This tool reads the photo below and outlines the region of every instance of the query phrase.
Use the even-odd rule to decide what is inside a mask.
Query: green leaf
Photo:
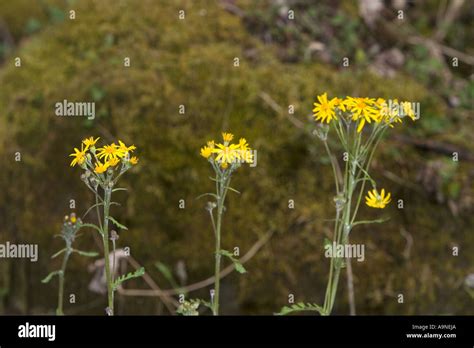
[[[75,249],[73,249],[73,252],[75,252],[81,255],[81,256],[90,257],[94,257],[98,256],[98,253],[96,252],[88,252]]]
[[[67,250],[67,248],[64,248],[62,249],[50,257],[53,258],[51,259],[55,258]]]
[[[247,272],[243,265],[238,261],[234,261],[234,266],[237,272],[238,272],[242,274]]]
[[[370,220],[365,220],[357,221],[352,224],[352,226],[354,226],[362,224],[382,223],[387,221],[390,219],[388,218],[382,218],[384,219]]]
[[[112,222],[119,228],[120,228],[124,230],[128,230],[128,228],[120,223],[112,217],[110,216],[107,218]]]
[[[229,186],[226,187],[226,188],[232,191],[238,193],[236,194],[241,194],[239,191]]]
[[[158,262],[155,263],[155,265],[158,269],[169,282],[174,289],[179,288],[178,284],[177,283],[174,278],[172,273],[168,266],[167,266],[163,263],[158,261]]]
[[[112,192],[121,191],[128,191],[128,189],[124,188],[116,188],[112,190]]]
[[[145,274],[145,270],[144,267],[141,267],[141,268],[135,271],[136,272],[131,272],[121,276],[116,279],[113,284],[113,290],[115,291],[118,287],[121,284],[126,281],[130,279],[137,278],[142,276]]]
[[[326,314],[325,313],[324,309],[318,305],[313,303],[307,303],[299,302],[301,303],[290,305],[292,306],[284,306],[279,313],[274,313],[277,315],[285,315],[296,312],[307,311],[316,311],[320,313],[322,315]]]
[[[212,193],[205,193],[203,194],[202,194],[197,197],[196,196],[196,200],[197,200],[205,196],[211,196],[215,198],[217,201],[218,197],[216,194]]]
[[[58,271],[54,271],[50,273],[43,279],[42,278],[42,283],[48,283],[53,277],[57,275],[61,275],[62,273],[62,271],[60,270],[56,270]]]
[[[325,250],[328,245],[332,245],[332,241],[327,238],[324,238],[324,249],[325,247]]]
[[[97,225],[89,223],[87,223],[83,224],[85,223],[81,224],[81,227],[88,227],[92,228],[96,230],[101,234],[102,234],[102,231]]]
[[[247,272],[245,268],[238,259],[236,259],[232,253],[226,250],[221,249],[218,253],[230,259],[234,265],[235,270],[238,272],[242,274]]]

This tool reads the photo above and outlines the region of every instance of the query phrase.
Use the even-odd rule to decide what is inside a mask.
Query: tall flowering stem
[[[76,217],[76,213],[72,213],[65,216],[63,225],[59,236],[64,240],[65,244],[64,248],[54,254],[51,258],[55,258],[62,254],[64,254],[60,270],[54,271],[52,272],[41,281],[44,283],[48,283],[54,276],[58,276],[58,302],[56,312],[57,315],[64,315],[63,307],[64,299],[64,289],[66,270],[69,259],[72,253],[76,253],[88,257],[94,257],[98,255],[96,252],[87,252],[75,249],[72,246],[78,232],[82,226],[82,221]]]
[[[332,245],[340,245],[344,246],[349,243],[349,235],[354,226],[364,223],[379,223],[385,220],[356,221],[357,214],[368,182],[372,187],[372,191],[367,192],[366,203],[369,207],[383,209],[390,201],[390,192],[385,196],[385,188],[379,191],[375,182],[369,174],[370,167],[375,151],[385,132],[396,123],[401,123],[403,118],[407,116],[413,120],[417,118],[411,103],[394,101],[388,101],[381,99],[348,97],[343,100],[338,97],[328,100],[326,93],[319,97],[314,109],[316,120],[331,124],[344,150],[343,161],[345,162],[343,175],[341,184],[338,174],[338,160],[333,156],[327,141],[328,126],[323,126],[316,133],[323,142],[332,164],[336,189],[336,195],[334,199],[336,212]],[[345,266],[345,258],[333,256],[330,261],[330,267],[324,302],[321,311],[321,315],[329,315],[333,311],[341,269]]]
[[[110,209],[112,205],[118,204],[112,201],[112,193],[127,189],[116,187],[118,181],[121,176],[133,166],[138,163],[138,158],[130,155],[136,148],[134,145],[128,146],[119,140],[117,144],[113,143],[99,148],[95,146],[99,138],[90,137],[82,141],[81,145],[81,149],[75,148],[74,153],[70,155],[73,159],[70,166],[79,165],[84,171],[81,178],[89,189],[94,193],[95,199],[95,204],[90,207],[83,216],[86,215],[95,208],[98,220],[98,225],[90,223],[82,225],[95,229],[101,235],[103,243],[103,248],[108,307],[106,308],[106,312],[109,316],[114,314],[114,293],[118,286],[124,281],[128,279],[138,277],[144,274],[143,268],[135,272],[114,279],[115,269],[111,269],[110,264],[110,249],[109,244],[111,240],[113,244],[113,253],[112,257],[115,261],[115,242],[118,236],[114,230],[110,231],[110,223],[114,224],[118,229],[127,230],[127,227],[120,223],[110,215]]]
[[[385,219],[356,221],[357,216],[367,184],[371,186],[373,190],[367,192],[365,202],[368,207],[381,209],[385,208],[391,199],[391,193],[386,194],[385,189],[379,190],[375,181],[369,173],[371,163],[378,145],[388,129],[399,123],[406,117],[415,120],[419,117],[419,109],[411,103],[392,100],[352,97],[328,99],[327,94],[318,96],[313,110],[316,121],[322,122],[314,131],[315,135],[323,142],[325,150],[330,158],[336,191],[334,202],[336,211],[332,241],[326,241],[325,249],[327,250],[335,246],[343,250],[349,242],[350,233],[354,226],[361,224],[385,222]],[[322,315],[330,315],[334,307],[337,292],[341,269],[346,266],[346,257],[340,257],[330,253],[330,263],[328,280],[323,305],[301,303],[288,307],[284,307],[280,314],[309,310],[318,312]],[[333,155],[328,142],[328,134],[331,130],[337,135],[337,139],[344,151],[342,159],[344,169],[342,170],[337,157]]]
[[[211,178],[215,183],[215,193],[207,193],[201,196],[207,195],[213,197],[213,201],[208,202],[206,209],[208,210],[211,219],[215,240],[215,276],[214,293],[210,306],[214,316],[219,314],[220,283],[221,257],[224,256],[234,263],[235,269],[241,273],[246,273],[245,269],[238,260],[234,258],[232,253],[221,248],[221,238],[222,220],[225,209],[225,199],[229,190],[239,192],[229,186],[234,172],[244,163],[253,163],[253,153],[246,140],[242,137],[236,145],[231,143],[234,136],[230,133],[222,133],[223,143],[217,143],[214,141],[208,141],[206,145],[200,151],[201,155],[209,161],[215,173],[215,177]]]

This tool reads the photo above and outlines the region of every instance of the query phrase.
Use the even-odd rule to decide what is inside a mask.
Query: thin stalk
[[[365,172],[368,173],[375,151],[379,143],[382,138],[386,128],[381,131],[380,135],[376,140],[374,145],[367,160]],[[360,204],[361,200],[365,187],[366,180],[364,180],[361,187],[358,197],[358,198],[354,211],[351,221],[351,224],[355,221],[356,217]],[[365,148],[364,151],[368,151],[368,147]]]
[[[335,181],[336,189],[338,195],[339,193],[339,181],[336,169],[336,165],[335,162],[336,160],[332,154],[332,153],[326,140],[323,141],[327,153],[331,162],[332,170],[333,168],[333,173]]]
[[[61,269],[61,273],[59,275],[59,280],[58,299],[58,303],[56,313],[59,317],[60,316],[64,315],[63,310],[64,288],[65,276],[67,263],[70,255],[71,251],[68,247],[63,258]]]
[[[221,246],[221,234],[222,218],[224,207],[225,198],[227,193],[230,182],[230,174],[227,178],[222,176],[220,177],[218,190],[217,195],[218,195],[217,218],[216,228],[215,259],[215,282],[213,304],[213,315],[218,315],[219,313],[220,284],[221,254],[220,255]]]
[[[104,193],[104,211],[103,234],[104,257],[105,265],[105,271],[107,287],[108,300],[108,304],[109,314],[113,316],[114,310],[113,292],[112,283],[109,255],[109,234],[108,230],[110,201],[111,201],[111,188],[105,188]]]

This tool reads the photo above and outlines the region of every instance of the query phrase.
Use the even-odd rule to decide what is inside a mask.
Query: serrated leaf
[[[241,273],[242,274],[247,272],[245,268],[240,262],[236,261],[234,261],[234,266],[237,272]]]
[[[238,259],[236,259],[232,253],[226,250],[222,249],[218,253],[230,259],[234,265],[235,270],[240,273],[242,274],[247,272],[245,268]]]
[[[120,223],[112,217],[110,216],[109,215],[108,220],[109,220],[113,223],[119,228],[123,229],[124,230],[128,230],[128,228]]]
[[[62,272],[61,270],[56,270],[58,271],[54,271],[50,273],[43,279],[42,278],[42,283],[48,283],[55,275],[59,275],[63,273]]]
[[[121,276],[116,279],[113,284],[113,290],[115,291],[118,287],[121,284],[126,281],[130,279],[137,278],[142,276],[145,274],[145,270],[144,267],[141,267],[141,268],[135,271],[136,272],[131,272]]]
[[[220,254],[229,258],[233,258],[233,254],[230,252],[226,250],[222,249],[219,251],[219,255]]]
[[[291,305],[291,307],[287,306],[285,306],[281,309],[279,313],[276,313],[276,315],[286,315],[294,312],[307,311],[316,311],[322,315],[325,313],[323,308],[316,304],[312,303],[305,303],[301,302],[296,304]]]

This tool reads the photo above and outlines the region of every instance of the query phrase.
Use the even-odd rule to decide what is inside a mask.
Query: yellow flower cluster
[[[402,117],[407,116],[414,120],[417,118],[410,102],[398,102],[397,99],[388,101],[382,98],[352,97],[346,97],[344,100],[337,97],[328,100],[327,93],[317,96],[317,102],[314,103],[313,113],[316,121],[329,123],[345,113],[354,121],[358,122],[357,132],[361,132],[365,124],[373,122],[377,123],[384,122],[391,126],[395,122],[402,122]]]
[[[246,138],[241,138],[237,144],[233,144],[229,143],[235,138],[233,134],[224,132],[222,133],[223,143],[217,143],[213,140],[207,142],[205,146],[201,148],[200,153],[202,156],[210,161],[217,163],[224,169],[228,168],[230,165],[238,163],[252,163],[253,159],[252,150],[247,142]]]
[[[366,197],[365,196],[366,201],[366,205],[373,208],[377,208],[381,209],[385,208],[388,203],[390,203],[391,199],[391,195],[389,192],[386,196],[385,193],[385,189],[382,189],[380,193],[375,189],[371,190],[373,191],[368,191],[368,193]]]
[[[71,163],[71,167],[77,164],[85,168],[88,164],[93,167],[93,171],[98,174],[106,172],[108,168],[112,168],[117,166],[120,163],[135,165],[138,163],[138,158],[134,156],[130,157],[130,153],[136,149],[135,145],[127,146],[119,139],[118,144],[113,143],[96,149],[95,145],[100,138],[89,137],[83,140],[81,144],[81,149],[74,148],[74,153],[69,155],[74,158]],[[92,159],[95,159],[94,163],[92,163]]]

